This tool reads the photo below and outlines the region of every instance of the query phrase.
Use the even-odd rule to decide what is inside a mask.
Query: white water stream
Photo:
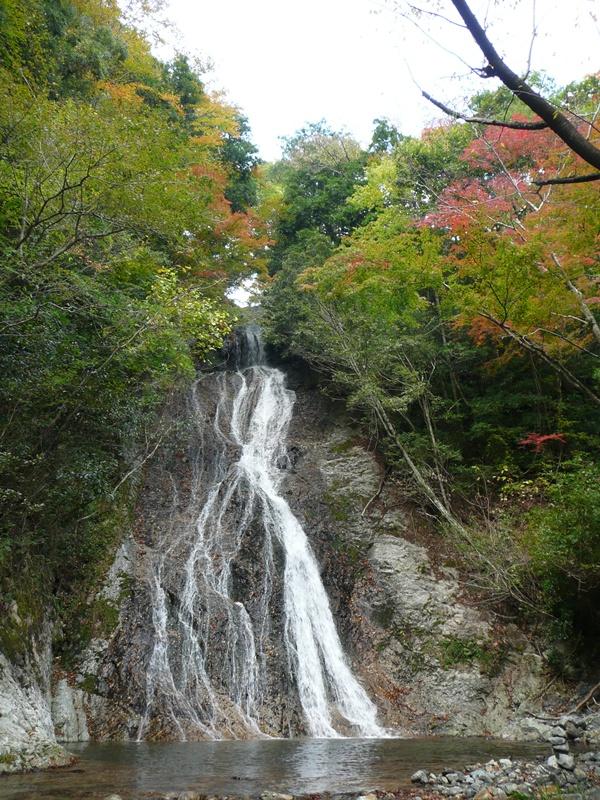
[[[264,647],[273,625],[268,608],[276,578],[274,550],[283,550],[283,646],[309,734],[314,737],[339,737],[339,722],[356,736],[385,736],[376,719],[376,708],[352,672],[342,648],[319,569],[305,533],[279,490],[287,463],[286,438],[296,395],[285,387],[285,374],[265,365],[258,330],[249,327],[241,344],[246,366],[236,372],[222,372],[214,379],[217,393],[211,438],[215,443],[210,473],[204,468],[205,455],[200,455],[194,469],[189,505],[195,519],[192,524],[178,526],[176,513],[170,529],[165,531],[153,563],[151,587],[154,642],[147,674],[147,704],[137,737],[143,739],[153,713],[169,714],[181,739],[188,738],[191,729],[210,738],[261,734],[261,710],[267,665]],[[260,559],[260,590],[250,599],[232,597],[233,575],[244,537],[253,534],[258,522],[262,534],[255,558]],[[166,572],[174,558],[181,562],[182,581],[175,615],[170,614]],[[209,422],[195,390],[191,407],[201,435]],[[216,635],[216,614],[225,619],[225,634]],[[216,652],[221,664],[218,682],[213,678]],[[174,484],[173,505],[180,501]]]

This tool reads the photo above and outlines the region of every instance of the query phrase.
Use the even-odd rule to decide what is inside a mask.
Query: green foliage
[[[475,639],[466,639],[453,636],[449,636],[443,640],[441,660],[443,665],[447,668],[461,664],[469,664],[481,660],[484,656],[486,649],[480,641]]]
[[[97,682],[98,680],[96,676],[91,674],[87,674],[82,681],[78,684],[78,688],[84,692],[91,694],[96,693],[97,689]]]
[[[0,66],[12,73],[24,70],[29,81],[42,82],[47,79],[50,65],[46,63],[47,59],[48,33],[44,5],[36,0],[4,0],[0,5]]]
[[[169,88],[178,96],[184,111],[186,120],[190,122],[196,118],[196,108],[203,94],[203,87],[194,71],[190,65],[188,57],[182,54],[178,54],[164,69]]]
[[[271,342],[288,356],[303,358],[321,373],[323,390],[345,400],[348,411],[377,442],[386,462],[415,501],[441,517],[470,573],[508,613],[557,621],[575,645],[596,630],[598,597],[597,480],[592,455],[600,443],[599,346],[597,279],[599,195],[595,184],[558,188],[541,197],[533,183],[541,175],[582,168],[550,132],[491,128],[455,123],[426,130],[419,139],[401,136],[387,121],[379,119],[367,154],[322,123],[303,130],[287,142],[284,159],[266,173],[272,188],[267,209],[275,241],[271,265],[273,279],[264,299],[265,322]],[[532,76],[533,83],[572,111],[592,117],[599,99],[597,76],[559,90],[542,76]],[[474,96],[471,111],[483,116],[530,115],[505,89]],[[448,658],[470,655],[450,643]],[[557,626],[546,626],[550,638],[560,639]],[[471,658],[484,657],[471,648]]]
[[[116,4],[95,0],[29,0],[24,4],[8,2],[1,9],[0,168],[0,430],[0,595],[15,612],[0,624],[2,649],[29,646],[18,621],[26,618],[30,629],[50,611],[58,620],[56,650],[66,663],[91,635],[114,624],[116,609],[109,603],[89,604],[124,532],[129,528],[141,466],[168,433],[157,428],[157,412],[167,395],[193,379],[198,361],[209,358],[230,330],[234,318],[223,294],[231,283],[260,269],[257,256],[263,245],[255,223],[240,209],[235,215],[223,191],[238,178],[250,180],[252,146],[239,130],[246,156],[229,153],[237,129],[234,111],[208,95],[195,68],[181,55],[165,66],[152,57],[148,41],[124,24]],[[251,191],[239,190],[245,206],[253,201]],[[28,596],[39,598],[40,607],[32,608]]]
[[[448,636],[441,642],[441,663],[446,669],[461,665],[477,664],[483,673],[489,676],[497,674],[505,657],[505,650],[499,643],[473,638],[463,638],[456,636]]]
[[[250,129],[246,118],[240,115],[237,117],[238,129],[237,134],[226,134],[221,150],[221,159],[229,173],[229,181],[225,191],[225,197],[231,203],[232,212],[244,211],[248,208],[257,204],[258,196],[258,190],[255,170],[259,162],[256,146],[249,140]]]
[[[473,96],[470,100],[469,105],[474,115],[497,120],[510,119],[512,115],[517,114],[527,118],[532,116],[531,110],[506,87],[502,85],[496,89],[483,91]],[[545,96],[551,96],[557,92],[557,88],[551,77],[542,72],[532,72],[527,79],[529,85]]]
[[[591,630],[598,622],[598,600],[600,596],[600,466],[584,457],[580,457],[565,464],[563,469],[545,491],[546,502],[532,509],[526,517],[524,538],[531,560],[531,568],[538,577],[547,609],[576,629]]]
[[[375,153],[391,153],[401,141],[405,138],[398,130],[395,126],[386,119],[376,119],[373,121],[374,127],[369,151]]]
[[[296,334],[310,318],[310,301],[296,289],[296,281],[305,268],[322,264],[331,253],[333,248],[330,240],[326,235],[318,231],[305,230],[298,233],[296,243],[286,248],[284,257],[277,278],[265,293],[262,306],[265,311],[265,326],[271,342],[284,353],[290,355],[297,349],[294,344]]]
[[[323,123],[317,123],[304,128],[285,142],[284,159],[278,166],[275,177],[282,186],[284,201],[276,222],[276,240],[271,262],[271,271],[276,272],[280,268],[284,251],[289,247],[298,243],[300,234],[304,231],[313,230],[322,234],[335,244],[361,222],[365,214],[349,206],[346,201],[363,174],[366,156],[355,142],[345,134],[333,131]]]
[[[414,214],[421,215],[434,207],[440,192],[451,182],[466,175],[468,171],[464,162],[461,158],[465,148],[474,137],[474,130],[468,125],[449,125],[439,128],[435,128],[425,131],[421,139],[405,138],[394,151],[397,172],[396,179],[397,189],[395,195],[396,204],[408,209]]]

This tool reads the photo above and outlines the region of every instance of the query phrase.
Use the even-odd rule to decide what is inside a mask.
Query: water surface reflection
[[[506,756],[529,757],[545,754],[548,748],[543,745],[472,738],[439,737],[412,739],[312,739],[198,742],[187,743],[108,743],[70,746],[81,758],[73,768],[33,774],[0,778],[0,800],[99,800],[115,792],[125,800],[157,797],[169,791],[195,790],[205,794],[258,795],[263,791],[284,791],[295,794],[333,792],[347,792],[372,789],[393,789],[409,783],[410,775],[417,769],[461,768],[471,762]]]

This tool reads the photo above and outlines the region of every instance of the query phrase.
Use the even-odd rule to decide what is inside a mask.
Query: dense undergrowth
[[[237,279],[260,270],[265,241],[261,225],[250,209],[256,198],[254,171],[257,159],[241,114],[206,91],[200,76],[183,55],[163,64],[152,56],[147,39],[123,19],[116,4],[95,0],[29,0],[4,3],[0,15],[0,398],[0,468],[1,474],[0,587],[3,616],[0,645],[10,652],[28,645],[21,625],[30,630],[49,612],[55,620],[59,649],[70,652],[97,615],[88,598],[129,524],[139,470],[168,433],[156,425],[157,410],[169,393],[194,377],[196,364],[221,345],[234,320],[224,293]]]
[[[441,534],[451,538],[471,583],[484,592],[498,611],[546,632],[548,661],[558,670],[571,675],[583,656],[596,657],[600,593],[600,471],[596,459],[600,428],[600,329],[597,316],[600,219],[599,183],[537,187],[536,177],[585,172],[585,167],[551,132],[495,128],[443,122],[416,138],[404,137],[386,121],[379,120],[369,150],[321,123],[303,130],[288,143],[283,160],[268,171],[274,243],[270,268],[273,277],[263,305],[270,342],[291,356],[303,358],[321,373],[323,390],[343,399],[384,455],[392,475],[427,513],[437,517]],[[584,122],[594,116],[600,97],[597,76],[554,92],[553,101],[576,112],[579,126],[595,140],[599,132]],[[526,119],[528,111],[502,89],[472,98],[472,112]]]

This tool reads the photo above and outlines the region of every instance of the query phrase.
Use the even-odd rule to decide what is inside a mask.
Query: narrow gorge
[[[0,800],[600,800],[600,274],[600,80],[590,43],[597,21],[586,0],[542,12],[535,0],[505,3],[476,0],[374,0],[304,4],[175,0],[3,0],[0,4]]]
[[[147,541],[151,616],[150,653],[142,656],[146,674],[146,702],[137,737],[141,739],[158,731],[180,738],[307,734],[316,737],[338,736],[343,729],[355,735],[376,736],[383,733],[376,721],[376,709],[350,670],[338,635],[319,569],[303,529],[279,489],[289,463],[286,434],[293,411],[294,393],[287,389],[282,371],[266,366],[259,328],[250,326],[240,333],[235,352],[235,369],[202,377],[192,388],[187,404],[193,439],[187,476],[171,475],[173,486],[169,515]],[[131,641],[135,631],[124,629],[124,636]]]
[[[0,729],[15,769],[65,762],[58,741],[182,741],[271,737],[409,736],[422,734],[491,735],[534,740],[549,734],[551,723],[536,718],[545,689],[543,662],[515,625],[500,632],[460,587],[456,569],[428,557],[426,527],[394,483],[385,481],[378,461],[340,407],[320,395],[313,374],[300,364],[288,364],[288,373],[268,365],[258,326],[249,324],[234,336],[219,370],[200,374],[187,393],[172,396],[160,423],[170,435],[145,470],[132,530],[126,531],[97,599],[115,621],[99,630],[70,673],[53,670],[50,646],[33,651],[27,664],[6,664],[2,676],[3,703]],[[452,647],[476,648],[472,658],[451,660]]]

